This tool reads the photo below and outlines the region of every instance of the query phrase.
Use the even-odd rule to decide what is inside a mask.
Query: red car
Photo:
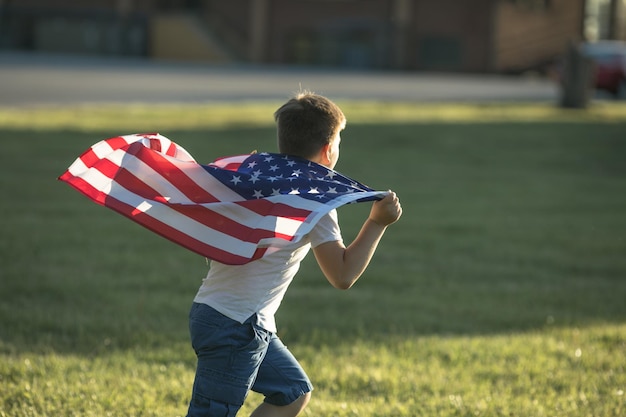
[[[594,64],[594,84],[596,89],[607,91],[617,98],[622,98],[626,99],[626,42],[616,41],[601,41],[597,42],[583,44],[581,50],[583,54],[590,58]]]

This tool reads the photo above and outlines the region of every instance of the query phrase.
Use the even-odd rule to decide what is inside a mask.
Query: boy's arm
[[[341,289],[349,289],[358,279],[367,267],[387,226],[398,220],[402,213],[402,209],[395,193],[390,192],[385,198],[374,203],[368,217],[354,241],[347,247],[340,241],[326,242],[312,249],[322,271],[330,283],[335,287]]]

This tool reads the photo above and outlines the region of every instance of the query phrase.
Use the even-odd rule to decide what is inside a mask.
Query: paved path
[[[450,75],[398,72],[367,72],[267,67],[215,66],[192,64],[168,63],[134,59],[74,57],[34,54],[0,53],[0,106],[21,106],[90,103],[144,102],[153,103],[229,101],[238,100],[283,100],[302,87],[328,96],[333,99],[353,99],[419,101],[508,101],[512,100],[555,101],[558,96],[558,87],[549,80],[534,78],[476,75]]]

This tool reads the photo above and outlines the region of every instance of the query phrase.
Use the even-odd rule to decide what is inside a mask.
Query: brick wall
[[[401,29],[398,20],[398,0],[360,0],[330,1],[308,0],[269,0],[268,26],[266,49],[263,53],[266,62],[365,68],[395,68],[429,70],[470,71],[483,71],[489,68],[491,62],[492,0],[474,0],[470,2],[460,2],[456,0],[405,0],[406,15]],[[226,3],[243,3],[247,0],[232,0]],[[221,0],[214,0],[210,3],[216,3]]]
[[[498,71],[516,71],[523,70],[548,63],[564,52],[568,42],[581,40],[582,27],[583,0],[550,0],[545,8],[532,8],[510,2],[501,2],[497,4],[495,19],[494,44],[494,69]]]
[[[250,58],[251,26],[251,0],[204,0],[202,14],[202,16],[211,32],[215,34],[227,48],[231,50],[231,54],[240,59],[245,61]]]
[[[389,46],[387,42],[391,4],[392,0],[329,1],[309,0],[272,0],[268,26],[268,36],[271,41],[267,43],[266,57],[272,62],[294,62],[302,64],[316,64],[336,66],[380,68],[386,65]]]
[[[415,3],[412,44],[408,52],[414,68],[428,70],[477,71],[483,71],[489,68],[490,50],[492,7],[493,0],[474,0],[470,2],[451,0],[440,0],[436,2],[421,0]]]

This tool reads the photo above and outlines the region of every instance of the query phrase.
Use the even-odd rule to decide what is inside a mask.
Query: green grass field
[[[419,416],[620,417],[626,414],[626,105],[597,104],[588,112],[562,111],[546,105],[418,105],[395,103],[341,103],[349,120],[337,169],[377,189],[393,189],[399,194],[405,211],[401,220],[389,229],[369,269],[353,289],[343,293],[328,285],[311,257],[307,259],[278,313],[279,334],[306,368],[316,388],[305,416]],[[0,109],[0,216],[0,416],[185,416],[196,363],[187,334],[187,312],[206,269],[205,259],[176,246],[87,199],[56,179],[84,149],[107,136],[156,130],[181,144],[203,163],[224,155],[275,149],[271,114],[278,103],[241,105],[12,109]],[[351,239],[368,213],[368,205],[352,205],[338,211],[345,237]],[[240,414],[247,415],[262,398],[252,393]]]

